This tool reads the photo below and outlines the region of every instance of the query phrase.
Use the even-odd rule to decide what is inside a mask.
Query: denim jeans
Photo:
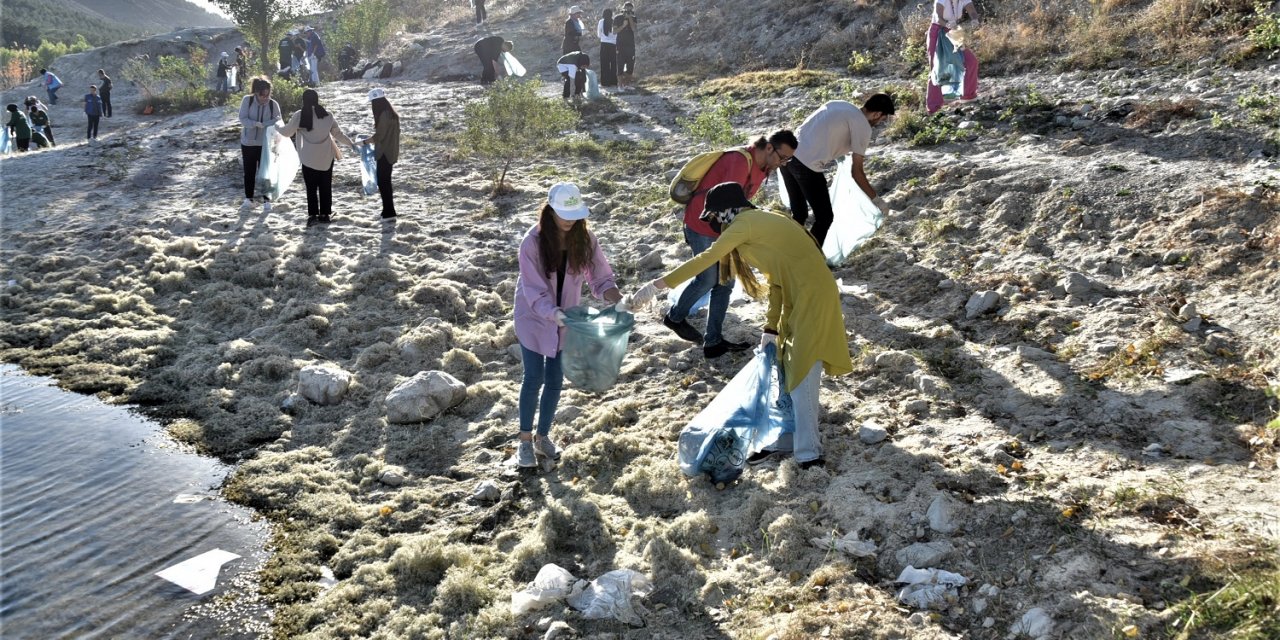
[[[668,318],[677,323],[686,319],[695,303],[704,295],[711,292],[703,347],[709,347],[723,342],[722,328],[733,287],[733,280],[725,284],[719,283],[719,267],[717,263],[696,276],[687,286],[675,305],[668,311]],[[695,256],[705,251],[714,243],[715,239],[698,233],[685,226],[684,235],[686,241]]]
[[[537,435],[548,436],[558,404],[563,384],[563,373],[561,355],[552,358],[548,358],[521,345],[524,373],[519,399],[519,416],[520,432],[527,433],[533,430],[533,422],[536,408],[538,415]]]
[[[54,105],[57,104],[57,91],[62,87],[58,87],[48,88],[47,91],[48,96],[50,105]]]
[[[791,393],[795,416],[795,433],[783,433],[775,443],[764,447],[770,451],[792,451],[796,462],[806,462],[822,457],[820,436],[818,428],[818,421],[820,412],[819,395],[823,370],[823,361],[818,361],[810,370],[802,381]]]

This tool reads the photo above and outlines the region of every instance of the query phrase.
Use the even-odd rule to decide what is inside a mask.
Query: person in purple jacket
[[[521,467],[535,467],[538,455],[555,461],[560,453],[548,435],[561,393],[563,378],[561,348],[564,331],[564,310],[580,304],[583,284],[587,283],[593,296],[611,303],[621,302],[622,296],[615,283],[611,266],[593,234],[588,230],[586,221],[589,211],[576,184],[561,182],[553,186],[541,210],[539,223],[530,229],[521,243],[519,254],[519,275],[515,290],[514,329],[522,350],[524,372],[519,401],[519,437],[516,463]],[[535,439],[533,428],[535,410],[539,413]]]

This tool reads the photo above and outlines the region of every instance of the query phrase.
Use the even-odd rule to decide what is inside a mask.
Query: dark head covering
[[[712,223],[713,228],[727,226],[742,209],[751,208],[756,208],[748,199],[741,185],[734,182],[725,182],[716,185],[708,191],[704,201],[704,210],[700,216],[702,220]]]

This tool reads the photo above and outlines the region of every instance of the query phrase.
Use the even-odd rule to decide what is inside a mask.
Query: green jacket
[[[367,141],[375,146],[375,157],[384,156],[387,162],[394,165],[398,161],[400,137],[400,126],[398,118],[392,116],[388,113],[384,113],[383,116],[375,126],[375,132]]]
[[[14,128],[15,138],[21,140],[30,139],[32,130],[30,124],[25,116],[20,112],[10,112],[10,119],[5,125]]]

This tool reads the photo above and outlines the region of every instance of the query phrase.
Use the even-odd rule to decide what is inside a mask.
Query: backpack
[[[669,188],[669,195],[672,200],[681,204],[688,204],[698,192],[697,186],[713,165],[726,153],[735,151],[742,154],[746,158],[749,169],[753,160],[748,150],[740,149],[706,152],[695,156],[685,163],[673,180]]]

